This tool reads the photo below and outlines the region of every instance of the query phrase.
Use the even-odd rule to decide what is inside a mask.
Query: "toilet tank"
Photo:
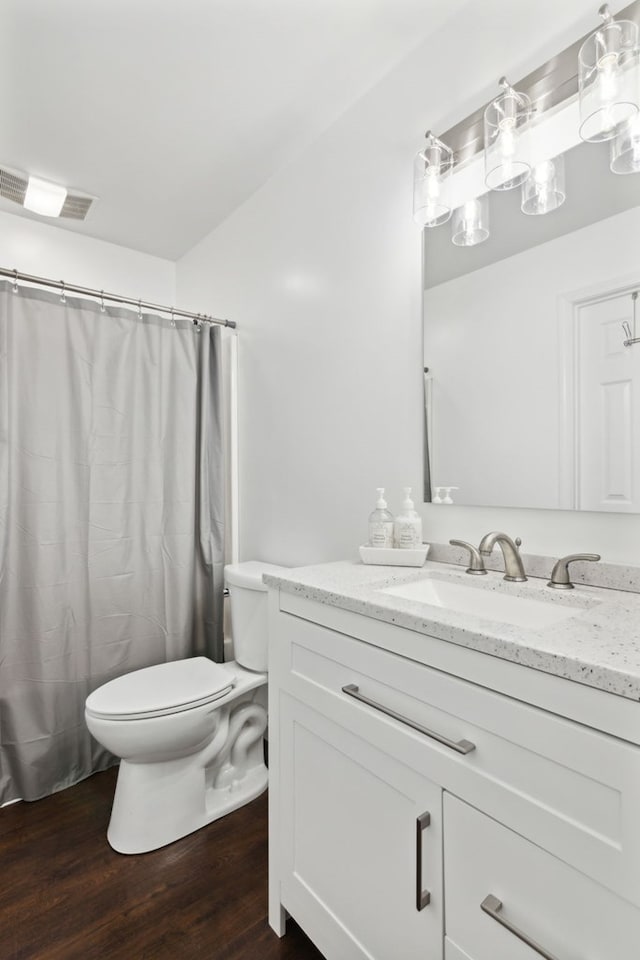
[[[267,587],[262,582],[262,573],[280,573],[286,568],[254,560],[225,566],[225,582],[230,594],[231,616],[234,651],[234,658],[242,667],[259,672],[266,672],[268,643],[267,624]]]

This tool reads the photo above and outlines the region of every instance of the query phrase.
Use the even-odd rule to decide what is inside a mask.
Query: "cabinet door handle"
[[[357,685],[350,684],[342,687],[342,692],[392,718],[400,722],[414,730],[432,739],[461,754],[467,754],[476,749],[475,744],[465,739],[454,741],[443,736],[417,723],[389,708],[361,694]]]
[[[422,889],[422,835],[424,830],[430,826],[430,813],[426,812],[416,818],[416,909],[419,912],[430,903],[430,891]]]
[[[507,920],[500,914],[503,904],[498,898],[490,893],[481,904],[481,909],[500,924],[521,940],[546,960],[557,960],[557,958],[537,943],[525,933],[519,929]]]

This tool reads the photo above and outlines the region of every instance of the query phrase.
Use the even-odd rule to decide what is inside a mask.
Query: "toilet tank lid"
[[[288,569],[281,566],[259,561],[247,561],[242,563],[227,565],[224,569],[226,585],[237,586],[263,591],[267,591],[267,587],[262,581],[262,573],[272,573],[277,575]]]
[[[86,708],[93,714],[106,718],[161,715],[166,712],[178,711],[217,699],[233,687],[236,677],[227,665],[217,664],[205,657],[195,657],[139,669],[109,681],[91,693],[86,702]]]

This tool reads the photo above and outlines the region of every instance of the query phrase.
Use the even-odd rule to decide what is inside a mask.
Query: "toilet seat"
[[[95,690],[86,700],[86,712],[95,717],[108,720],[133,720],[165,716],[193,709],[219,699],[229,693],[236,683],[236,674],[224,664],[218,664],[204,657],[195,657],[144,668],[114,679]]]

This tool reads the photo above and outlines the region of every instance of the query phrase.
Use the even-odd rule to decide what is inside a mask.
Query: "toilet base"
[[[247,773],[241,783],[221,790],[212,788],[205,792],[205,809],[189,801],[186,788],[190,785],[202,796],[202,783],[193,784],[194,777],[180,775],[181,786],[176,790],[176,784],[167,782],[151,784],[141,768],[146,765],[134,765],[122,761],[120,767],[117,792],[107,833],[108,842],[115,851],[124,854],[136,854],[149,852],[181,839],[253,800],[265,791],[268,785],[268,771],[264,765]],[[140,790],[147,790],[151,785],[153,792],[153,812],[151,816],[146,802],[141,802]],[[131,803],[132,793],[139,796]]]
[[[266,711],[253,692],[247,697],[242,697],[217,708],[219,723],[213,740],[194,754],[168,761],[145,763],[121,760],[107,838],[113,849],[126,855],[149,852],[182,838],[256,798],[265,790],[268,784],[268,774],[263,755],[263,736],[266,726]]]

